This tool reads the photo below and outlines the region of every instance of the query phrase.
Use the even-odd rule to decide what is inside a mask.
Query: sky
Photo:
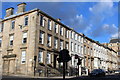
[[[100,2],[25,2],[27,3],[26,7],[26,11],[33,10],[31,9],[37,8],[41,10],[51,16],[56,19],[56,18],[60,18],[62,23],[72,28],[79,33],[83,33],[90,38],[96,41],[100,41],[98,42],[103,43],[109,42],[110,38],[119,36],[118,35],[118,2],[111,2],[113,1],[107,2],[102,2],[98,1]],[[17,4],[22,3],[20,2],[3,2],[2,5],[2,18],[4,18],[5,14],[5,10],[10,7],[14,7],[14,14],[16,14],[17,8]]]

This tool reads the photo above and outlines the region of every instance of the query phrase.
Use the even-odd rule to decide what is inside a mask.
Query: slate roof
[[[120,44],[120,39],[112,39],[111,38],[110,43],[115,43],[119,42]]]

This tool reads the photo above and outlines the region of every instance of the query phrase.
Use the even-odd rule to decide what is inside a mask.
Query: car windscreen
[[[91,73],[95,73],[100,71],[98,69],[94,69]]]

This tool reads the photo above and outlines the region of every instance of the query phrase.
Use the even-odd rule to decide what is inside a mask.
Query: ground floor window
[[[46,61],[47,64],[51,64],[51,56],[50,52],[47,52]]]
[[[43,63],[43,51],[41,49],[38,54],[38,61],[39,63]]]

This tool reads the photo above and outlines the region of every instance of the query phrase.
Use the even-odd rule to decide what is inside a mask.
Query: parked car
[[[116,75],[117,74],[120,74],[120,70],[115,70]]]
[[[95,69],[89,73],[89,74],[90,77],[95,76],[93,77],[101,76],[105,76],[105,71],[102,69]]]
[[[106,74],[111,74],[113,72],[111,71],[106,71]]]

